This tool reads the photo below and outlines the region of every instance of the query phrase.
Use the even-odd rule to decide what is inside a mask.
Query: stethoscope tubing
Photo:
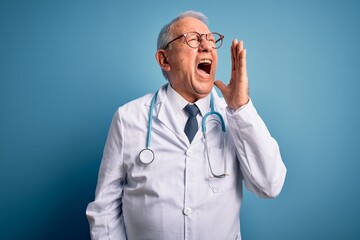
[[[218,178],[222,178],[228,175],[229,175],[226,171],[226,162],[224,165],[224,174],[220,174],[220,175],[214,173],[211,166],[208,145],[207,147],[206,130],[206,120],[209,116],[214,115],[215,115],[220,119],[219,123],[221,124],[222,132],[225,133],[226,131],[225,123],[223,118],[222,115],[214,110],[214,98],[212,93],[210,93],[210,111],[204,115],[201,124],[203,136],[204,136],[206,152],[208,163],[212,176],[213,177]],[[155,107],[155,105],[159,91],[159,89],[154,95],[151,101],[150,107],[149,109],[148,128],[146,140],[146,145],[145,149],[141,150],[139,154],[139,160],[144,164],[149,164],[154,161],[155,155],[153,151],[150,147],[152,127],[153,112]]]
[[[204,115],[203,119],[202,120],[202,133],[205,134],[206,132],[206,120],[209,116],[214,115],[218,116],[219,120],[220,118],[221,127],[223,132],[226,132],[225,123],[223,118],[221,114],[220,113],[215,111],[214,108],[214,98],[212,93],[210,93],[210,111]]]
[[[149,112],[148,124],[148,128],[146,142],[146,148],[148,149],[150,148],[151,136],[152,122],[153,112],[157,98],[159,90],[154,94],[154,95],[151,101]]]

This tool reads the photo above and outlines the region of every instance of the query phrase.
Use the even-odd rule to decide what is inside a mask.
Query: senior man
[[[175,239],[217,239],[241,239],[239,218],[242,199],[242,183],[259,197],[272,198],[279,194],[285,180],[286,168],[281,158],[277,142],[270,135],[264,123],[256,111],[248,94],[248,80],[246,66],[246,52],[241,41],[233,40],[231,47],[232,72],[230,82],[226,85],[220,81],[214,81],[218,59],[217,50],[222,44],[224,38],[220,33],[211,32],[206,24],[206,17],[201,13],[190,11],[181,14],[162,29],[159,35],[156,58],[168,83],[161,87],[158,92],[146,95],[122,106],[116,111],[109,131],[99,172],[95,201],[89,204],[86,212],[90,225],[92,239],[127,239],[131,240],[144,239],[164,240]],[[225,98],[220,98],[213,89],[215,83]]]

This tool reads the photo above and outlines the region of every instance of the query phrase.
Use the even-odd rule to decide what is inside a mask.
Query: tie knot
[[[186,113],[187,113],[189,117],[196,117],[197,115],[197,113],[198,115],[200,111],[198,107],[194,104],[193,105],[189,104],[187,105],[186,105],[184,109]]]

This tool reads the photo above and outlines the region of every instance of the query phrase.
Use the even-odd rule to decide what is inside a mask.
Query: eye
[[[215,39],[214,35],[211,34],[207,36],[208,41],[211,42],[215,43],[216,42]]]
[[[199,42],[200,40],[200,36],[198,34],[192,33],[194,34],[188,34],[187,39],[188,42],[196,42],[194,41]]]

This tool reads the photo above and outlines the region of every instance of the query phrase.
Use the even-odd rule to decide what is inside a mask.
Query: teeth
[[[200,63],[205,63],[210,64],[213,62],[209,59],[202,59],[201,58]]]

